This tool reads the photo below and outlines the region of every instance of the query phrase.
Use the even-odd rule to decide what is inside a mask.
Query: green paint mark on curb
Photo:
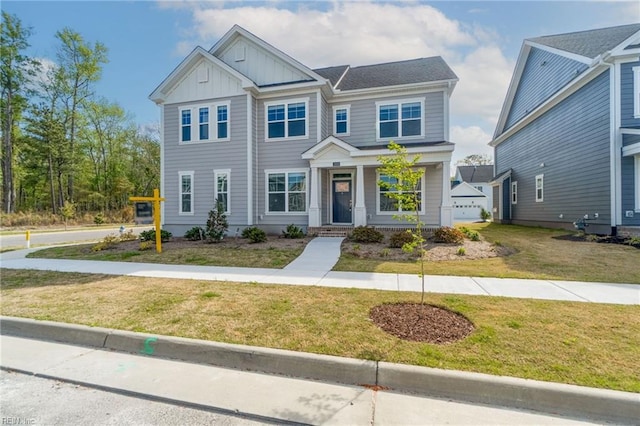
[[[152,355],[155,349],[151,346],[151,343],[153,343],[157,342],[158,338],[156,337],[150,337],[145,340],[144,344],[144,348],[141,352],[148,355]]]

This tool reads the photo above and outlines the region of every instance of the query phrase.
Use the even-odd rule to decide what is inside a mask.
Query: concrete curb
[[[418,394],[467,402],[501,406],[621,424],[636,424],[640,416],[640,394],[475,373],[437,369],[290,351],[230,344],[166,336],[156,336],[138,333],[54,322],[1,316],[0,321],[0,334],[60,342],[77,345],[212,365],[234,369],[245,370],[353,385],[378,385],[393,391]]]

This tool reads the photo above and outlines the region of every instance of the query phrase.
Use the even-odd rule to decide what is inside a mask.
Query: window
[[[481,186],[474,186],[474,188],[481,192],[483,192],[483,186],[479,185]]]
[[[304,138],[308,133],[307,115],[308,105],[308,100],[295,100],[289,103],[278,103],[266,104],[267,139]]]
[[[307,188],[306,184],[307,180],[307,171],[266,171],[267,195],[267,213],[306,213]]]
[[[217,107],[217,139],[228,139],[228,105],[221,105]]]
[[[511,185],[511,203],[513,204],[517,204],[517,181],[513,181]]]
[[[544,175],[537,175],[535,178],[536,202],[542,202],[544,198],[543,196],[544,194]]]
[[[187,142],[191,141],[191,112],[190,108],[185,110],[181,110],[181,142]]]
[[[230,170],[214,170],[214,179],[215,183],[214,194],[214,200],[215,204],[219,200],[222,204],[225,214],[230,214],[230,200],[229,196],[230,180]]]
[[[421,137],[424,133],[424,122],[422,114],[424,109],[424,99],[416,99],[403,102],[377,102],[377,133],[378,139],[402,138],[413,137]]]
[[[632,67],[633,73],[633,80],[634,112],[634,118],[640,118],[640,66]]]
[[[193,180],[194,174],[193,170],[188,172],[179,172],[179,215],[193,215],[194,211],[193,210],[194,201],[193,194]]]
[[[193,143],[229,140],[229,103],[215,103],[217,104],[197,106],[190,108],[185,108],[180,110],[181,127],[180,142],[183,143],[188,142]]]
[[[337,135],[349,135],[350,130],[349,127],[349,122],[350,106],[340,106],[338,107],[334,107],[334,133]]]
[[[205,140],[209,139],[209,107],[203,107],[199,109],[199,140]]]
[[[400,204],[398,200],[397,200],[388,194],[399,192],[397,190],[381,187],[383,186],[378,185],[378,192],[377,213],[382,215],[387,214],[396,214],[401,212],[405,212]],[[417,194],[417,197],[419,201],[418,210],[424,215],[424,203],[421,202],[424,191],[424,175],[419,181],[414,189]],[[398,180],[394,177],[382,174],[378,174],[378,181],[382,181],[392,185],[397,184]]]

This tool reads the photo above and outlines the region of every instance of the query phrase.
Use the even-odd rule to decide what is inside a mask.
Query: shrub
[[[208,242],[219,242],[222,240],[228,229],[228,223],[222,203],[218,200],[214,208],[209,213],[205,233]]]
[[[155,242],[156,234],[154,229],[150,229],[152,230],[142,231],[139,235],[139,237],[141,241],[150,241]],[[165,230],[161,230],[161,242],[167,242],[172,237],[172,233],[169,233],[171,232]]]
[[[266,232],[254,226],[250,227],[244,229],[241,234],[243,238],[249,239],[251,243],[256,243],[265,242],[267,239]]]
[[[120,241],[119,237],[114,234],[109,234],[104,237],[103,240],[98,243],[92,247],[92,251],[96,252],[106,250],[115,247]]]
[[[464,238],[464,234],[459,230],[454,228],[448,227],[441,227],[436,229],[434,233],[434,242],[440,243],[459,244],[463,242]]]
[[[362,226],[357,226],[352,232],[350,238],[353,241],[361,243],[377,243],[381,242],[384,238],[383,234],[372,227]]]
[[[491,212],[482,208],[480,214],[481,219],[486,222],[488,220],[491,218]]]
[[[105,222],[104,215],[101,213],[99,213],[95,215],[93,220],[94,222],[94,224],[99,225],[103,224]]]
[[[138,239],[138,238],[134,232],[133,230],[129,229],[121,234],[120,237],[120,241],[124,242],[127,241],[133,241]]]
[[[293,224],[291,224],[287,226],[286,230],[282,230],[283,236],[284,238],[295,239],[303,238],[304,237],[304,233],[301,228],[300,228]]]
[[[395,233],[390,236],[389,247],[394,248],[402,248],[406,244],[412,243],[414,241],[414,237],[412,233],[407,231],[400,231]]]
[[[459,249],[458,247],[457,255],[460,256],[464,256],[466,253],[466,249],[464,247],[460,247]]]
[[[200,227],[197,226],[190,229],[184,234],[184,238],[191,241],[196,241],[203,240],[205,237],[204,229]]]
[[[139,251],[145,251],[149,250],[153,247],[154,243],[151,241],[141,241],[139,247]]]

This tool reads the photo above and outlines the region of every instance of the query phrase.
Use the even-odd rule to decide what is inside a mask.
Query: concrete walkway
[[[340,255],[341,238],[324,237],[312,239],[301,256],[283,269],[253,268],[155,264],[146,263],[51,259],[29,259],[25,255],[41,248],[0,253],[0,265],[5,268],[46,270],[117,275],[221,281],[252,282],[271,284],[286,284],[417,292],[421,291],[421,278],[414,274],[342,272],[331,270]],[[553,280],[444,276],[429,275],[424,277],[427,292],[493,296],[618,304],[640,304],[640,284],[599,283]]]

